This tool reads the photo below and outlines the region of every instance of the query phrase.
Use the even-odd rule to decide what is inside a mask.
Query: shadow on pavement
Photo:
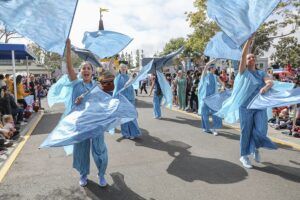
[[[139,108],[153,108],[153,104],[145,101],[139,100],[136,99],[136,107]]]
[[[192,153],[188,149],[192,147],[187,144],[180,141],[174,141],[174,140],[166,142],[162,141],[160,138],[151,136],[147,130],[141,128],[142,132],[141,140],[136,140],[136,146],[140,146],[166,152],[174,159],[167,169],[168,173],[188,182],[192,182],[198,180],[206,182],[212,184],[228,184],[238,182],[244,180],[249,175],[245,169],[238,165],[225,160],[209,158],[198,157],[190,154]]]
[[[147,200],[141,196],[130,189],[126,184],[124,179],[124,175],[118,172],[110,174],[112,178],[114,183],[110,185],[105,188],[100,188],[98,184],[90,180],[88,184],[85,188],[86,195],[90,198],[94,200],[117,200],[121,199],[128,200]]]
[[[57,113],[53,114],[45,114],[40,121],[32,134],[33,135],[48,134],[55,128],[59,121],[62,115],[61,113]]]
[[[261,164],[264,164],[265,166],[264,167],[260,167],[254,166],[254,170],[255,169],[262,172],[279,176],[287,180],[292,181],[298,183],[300,183],[300,168],[299,168],[288,166],[274,164],[272,163],[265,162]]]

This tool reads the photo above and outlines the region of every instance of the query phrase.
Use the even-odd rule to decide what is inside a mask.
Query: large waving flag
[[[242,52],[241,48],[236,46],[236,44],[223,32],[218,32],[209,42],[206,47],[204,54],[207,56],[214,58],[226,59],[235,60],[240,60]]]
[[[225,91],[217,93],[213,95],[207,97],[203,99],[204,103],[211,109],[217,112],[218,111],[222,108],[222,105],[224,101],[228,99],[231,95],[232,91],[230,90],[225,90]]]
[[[55,52],[61,55],[63,55],[66,40],[69,36],[70,31],[78,0],[49,1],[41,0],[0,0],[0,19],[10,30],[14,30],[21,35],[28,38],[43,48],[48,51]]]
[[[85,32],[85,34],[82,42],[85,46],[85,49],[89,50],[101,58],[111,57],[117,54],[123,50],[133,39],[126,35],[117,32],[100,30],[102,31],[90,32]]]
[[[207,5],[207,13],[210,18],[217,22],[222,31],[228,35],[236,45],[238,48],[253,34],[272,12],[276,7],[281,0],[208,0]]]
[[[276,107],[287,106],[296,104],[300,103],[300,88],[295,88],[295,89],[284,91],[269,90],[266,94],[258,94],[250,103],[247,108],[250,109],[263,109]]]
[[[96,86],[84,97],[83,102],[79,105],[75,106],[70,113],[61,120],[53,131],[49,135],[40,147],[55,147],[66,146],[74,144],[90,138],[97,137],[98,135],[119,125],[133,120],[137,118],[137,113],[135,108],[123,95],[119,95],[115,98],[104,92],[97,86]]]

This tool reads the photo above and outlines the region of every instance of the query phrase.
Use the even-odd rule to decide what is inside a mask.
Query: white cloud
[[[164,45],[169,39],[177,37],[185,37],[187,34],[193,32],[186,21],[185,11],[191,11],[194,9],[192,0],[140,0],[129,0],[125,1],[119,0],[87,0],[79,2],[71,34],[71,39],[74,44],[82,47],[81,40],[85,31],[95,31],[98,29],[99,13],[99,7],[107,8],[111,11],[104,13],[104,25],[106,30],[110,30],[120,32],[130,36],[134,38],[133,42],[124,51],[134,51],[137,49],[144,49],[146,55],[150,56],[157,51],[161,51]]]

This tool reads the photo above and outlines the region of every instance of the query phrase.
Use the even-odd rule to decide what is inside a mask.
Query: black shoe
[[[6,148],[11,147],[13,144],[13,142],[6,142],[3,146]]]

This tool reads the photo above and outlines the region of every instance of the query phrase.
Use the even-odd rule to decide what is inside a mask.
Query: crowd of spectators
[[[19,137],[19,131],[20,127],[26,124],[28,119],[33,111],[37,111],[42,107],[40,102],[41,98],[46,96],[48,90],[51,85],[51,81],[44,76],[40,76],[36,77],[31,74],[29,78],[19,75],[16,76],[16,97],[14,94],[14,84],[12,75],[6,74],[7,75],[0,74],[0,155],[4,153]],[[31,99],[33,101],[28,101]]]

